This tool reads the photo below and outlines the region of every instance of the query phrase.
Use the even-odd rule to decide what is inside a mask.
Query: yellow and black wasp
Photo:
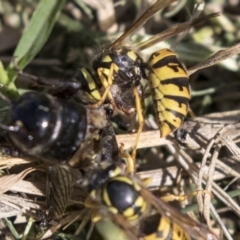
[[[148,9],[143,14],[133,25],[116,40],[104,48],[93,61],[92,65],[94,72],[91,76],[84,67],[81,71],[81,81],[90,86],[87,91],[93,99],[98,100],[98,104],[93,104],[93,107],[107,101],[111,103],[113,107],[122,110],[125,114],[130,115],[136,112],[138,117],[138,121],[139,125],[135,142],[133,146],[132,158],[135,160],[137,145],[141,131],[142,132],[144,120],[143,115],[144,95],[141,80],[146,79],[150,82],[151,90],[160,131],[160,137],[165,137],[173,131],[181,126],[184,118],[187,114],[190,97],[190,93],[188,75],[184,67],[178,59],[176,53],[169,49],[162,49],[153,53],[146,63],[138,53],[139,52],[150,47],[159,42],[172,36],[188,30],[193,26],[200,23],[206,19],[218,15],[214,14],[203,17],[192,19],[184,23],[173,26],[142,43],[136,46],[131,47],[123,45],[125,40],[157,12],[171,4],[175,0],[158,0]],[[101,88],[98,92],[99,81]]]
[[[153,195],[146,187],[149,179],[141,180],[134,175],[130,175],[122,172],[120,168],[114,164],[109,162],[107,163],[103,163],[83,181],[83,186],[88,188],[89,195],[85,201],[85,206],[97,210],[93,211],[92,220],[96,222],[103,217],[108,217],[125,231],[131,240],[179,240],[202,239],[218,239],[207,227],[192,220],[187,216],[179,212],[173,208],[167,203]]]

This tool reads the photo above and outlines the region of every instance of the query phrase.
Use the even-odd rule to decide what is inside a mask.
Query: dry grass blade
[[[170,144],[172,144],[172,142],[165,138],[159,138],[160,135],[159,130],[153,130],[155,131],[151,131],[143,132],[140,137],[139,143],[137,147],[138,148],[146,148],[156,146],[160,146]],[[136,134],[124,134],[120,135],[116,135],[117,139],[119,145],[123,143],[125,151],[127,149],[128,149],[132,148],[134,141],[136,137]]]
[[[52,236],[53,232],[54,233],[60,228],[66,224],[67,224],[73,220],[71,219],[76,219],[76,217],[80,216],[82,211],[73,211],[75,212],[68,215],[59,221],[58,224],[57,224],[53,226],[45,232],[45,234],[40,238],[43,239],[47,239]]]
[[[219,133],[216,134],[216,136],[209,144],[206,151],[205,158],[203,158],[202,166],[201,167],[199,173],[198,185],[198,189],[201,189],[201,185],[203,172],[204,171],[202,167],[206,164],[207,155],[210,154],[210,149],[214,147],[214,150],[211,158],[211,162],[208,173],[207,174],[208,178],[206,184],[206,189],[204,189],[208,192],[211,192],[211,188],[216,162],[217,164],[217,157],[219,153],[223,142],[231,152],[232,153],[237,157],[235,158],[239,158],[239,153],[240,151],[238,147],[232,140],[228,135],[224,135],[220,132],[223,132],[227,126],[225,128],[221,129]],[[204,218],[205,218],[209,226],[210,222],[210,217],[209,219],[210,214],[209,209],[210,211],[210,195],[205,193],[204,198],[204,202],[202,205],[202,199],[199,194],[198,196],[198,200],[200,208],[200,212],[203,213]],[[214,144],[215,146],[212,145]]]
[[[240,161],[240,149],[232,139],[227,135],[223,135],[221,134],[220,136],[221,140],[226,146],[232,154],[238,158]]]
[[[206,153],[205,158],[211,157],[211,154],[209,152],[213,144],[216,137],[219,138],[218,141],[222,139],[218,137],[222,135],[228,135],[231,139],[235,139],[239,137],[239,127],[240,129],[239,120],[239,111],[233,111],[231,112],[219,113],[215,114],[211,114],[201,118],[196,118],[197,121],[189,122],[185,122],[181,131],[186,131],[184,135],[189,134],[193,140],[195,140],[204,149],[206,149]],[[217,184],[213,183],[213,191],[215,195],[237,214],[239,215],[240,213],[238,204],[221,189]],[[238,172],[234,173],[234,169],[228,169],[225,171],[231,174],[235,177],[235,176],[239,177]],[[203,182],[208,181],[206,180],[210,177],[203,173]],[[191,171],[195,171],[194,177],[195,176],[197,169],[191,169]],[[188,145],[185,141],[184,145],[186,146]],[[224,163],[220,165],[224,168]],[[210,146],[209,147],[208,151],[206,146]],[[212,144],[208,145],[211,141]],[[234,158],[237,159],[237,157]]]
[[[21,180],[9,188],[10,191],[18,192],[35,195],[38,196],[45,196],[46,194],[46,185],[42,182],[40,182],[30,181]]]
[[[29,160],[24,159],[20,158],[4,157],[2,157],[4,158],[0,160],[0,169],[3,169],[8,168],[15,165],[25,164],[29,164]]]
[[[204,196],[204,204],[203,201],[201,192],[202,188],[203,176],[205,172],[205,168],[204,168],[206,164],[208,156],[210,155],[210,151],[215,141],[214,139],[210,141],[203,156],[201,165],[199,169],[199,171],[197,183],[197,188],[199,192],[199,194],[197,194],[197,199],[199,208],[199,212],[204,216],[207,223],[210,227],[209,211],[207,210],[209,205],[210,199],[206,197],[206,193]],[[208,191],[209,192],[208,197],[210,196],[211,190],[211,182],[213,174],[212,171],[214,171],[215,167],[214,168],[212,163],[209,169],[208,168],[208,173],[207,175],[208,177],[206,185],[206,191]],[[210,172],[211,170],[211,174],[210,176]],[[215,160],[216,158],[216,157],[214,158]],[[213,159],[213,155],[212,158]]]
[[[70,223],[65,226],[65,228],[69,226],[67,225],[70,225],[72,222],[77,220],[78,219],[82,219],[82,220],[81,224],[80,224],[75,232],[75,235],[81,234],[80,233],[86,225],[91,219],[92,211],[91,209],[83,209],[83,210],[80,215],[75,218],[77,219],[73,219]]]
[[[211,196],[212,188],[213,178],[215,170],[216,163],[217,157],[219,153],[220,149],[220,147],[221,146],[217,145],[214,150],[214,152],[211,159],[211,165],[210,163],[208,174],[207,172],[208,178],[206,182],[206,186],[205,191],[206,189],[207,194],[204,194],[204,208],[203,215],[206,220],[208,226],[211,226],[210,219],[210,206]]]
[[[216,210],[212,204],[210,204],[211,211],[214,216],[217,220],[221,227],[224,232],[224,234],[228,240],[233,240],[233,239],[228,231],[226,227],[222,221]]]
[[[19,210],[11,206],[6,205],[6,204],[1,201],[0,202],[0,208],[1,218],[5,218],[17,216],[21,214],[22,212]]]
[[[189,174],[195,182],[196,184],[197,182],[197,180],[199,169],[195,164],[191,162],[191,157],[186,154],[185,152],[180,149],[174,148],[174,146],[170,145],[168,147],[172,153],[173,154],[175,154],[176,158],[181,165]],[[213,183],[212,186],[213,191],[214,195],[215,195],[230,208],[234,211],[239,215],[240,211],[240,207],[236,203],[231,197],[227,195],[227,193],[220,188],[216,183]],[[204,174],[202,183],[206,184],[208,177],[206,174]]]
[[[240,109],[235,111],[230,111],[218,113],[210,114],[200,117],[194,118],[193,120],[189,120],[185,121],[180,130],[181,132],[180,137],[176,139],[178,139],[185,147],[189,145],[185,138],[188,133],[192,141],[196,142],[195,146],[206,148],[210,141],[215,138],[216,134],[224,127],[224,130],[220,134],[228,135],[231,139],[235,139],[239,137],[240,123],[239,124],[240,116]],[[181,136],[184,135],[184,137]]]
[[[231,57],[239,54],[240,52],[240,43],[237,44],[224,50],[221,50],[217,52],[206,60],[204,62],[200,63],[193,67],[187,70],[187,72],[189,76],[196,72],[197,71],[201,69],[209,67],[214,65],[218,63]]]
[[[36,218],[36,215],[34,210],[38,210],[42,208],[42,206],[28,199],[25,199],[21,197],[16,196],[12,196],[5,194],[1,194],[0,198],[0,202],[3,204],[16,210],[21,214],[23,213]],[[2,217],[3,217],[2,213],[1,216]]]
[[[37,169],[34,168],[28,168],[18,174],[7,175],[3,176],[0,177],[0,194],[1,194],[7,191],[14,185],[21,180],[28,174]]]
[[[211,139],[216,135],[219,130],[227,124],[234,124],[228,131],[229,136],[233,139],[238,136],[238,129],[240,129],[240,123],[236,123],[240,120],[240,109],[235,111],[224,112],[218,113],[210,114],[200,117],[194,118],[194,120],[189,120],[185,121],[181,128],[185,131],[185,130],[195,136],[197,140],[192,139],[194,138],[189,138],[189,141],[184,140],[184,143],[182,142],[183,145],[193,145],[196,147],[191,149],[196,149],[200,148],[199,142],[202,146],[206,146]],[[148,131],[141,134],[139,143],[137,148],[145,148],[159,146],[164,146],[169,144],[173,144],[172,138],[159,138],[159,130],[154,130],[152,131]],[[124,150],[131,149],[131,148],[135,139],[136,134],[123,134],[121,135],[117,135],[118,144],[124,143]]]
[[[138,175],[141,179],[147,178],[151,178],[151,180],[152,180],[148,186],[148,188],[153,189],[158,189],[163,186],[168,187],[173,185],[177,176],[179,170],[179,166],[175,166],[171,167],[167,167],[169,168],[150,170],[142,172],[139,172]],[[216,171],[215,172],[213,176],[213,180],[215,181],[230,177],[232,176],[240,178],[240,175],[237,170],[238,169],[234,170],[235,165],[231,166],[226,165],[221,158],[219,161],[217,158],[217,164],[218,168],[214,170]],[[208,170],[208,166],[205,166],[203,171],[207,172]],[[183,174],[185,175],[181,175],[184,181],[185,176],[187,180],[187,175]]]

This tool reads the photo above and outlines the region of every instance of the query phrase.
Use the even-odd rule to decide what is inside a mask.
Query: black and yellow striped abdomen
[[[151,86],[152,96],[153,98],[156,115],[158,121],[160,133],[161,137],[165,137],[173,131],[181,126],[185,116],[187,115],[190,97],[189,81],[188,76],[183,65],[179,61],[176,54],[169,49],[162,49],[152,54],[148,62],[149,66],[149,79]]]
[[[141,232],[143,235],[142,239],[145,240],[189,240],[191,239],[188,233],[185,231],[178,225],[170,220],[169,218],[162,216],[158,213],[147,217],[141,221],[140,228]]]

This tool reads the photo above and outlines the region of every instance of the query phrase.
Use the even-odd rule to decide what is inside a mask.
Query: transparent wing
[[[138,18],[136,22],[125,32],[116,40],[107,47],[107,49],[109,49],[115,47],[116,47],[121,44],[126,39],[134,32],[140,27],[157,12],[166,7],[172,3],[176,1],[177,0],[157,0],[151,7],[146,10],[140,18]]]
[[[219,16],[219,13],[213,13],[205,16],[201,16],[197,18],[191,19],[183,23],[177,24],[172,26],[158,34],[145,41],[141,43],[136,46],[136,49],[140,50],[140,51],[148,48],[160,42],[178,34],[190,29],[192,27],[202,23],[208,19]]]
[[[185,230],[189,235],[195,239],[214,240],[219,240],[219,238],[213,233],[212,233],[206,225],[198,223],[193,220],[186,215],[183,214],[172,207],[167,203],[160,199],[156,197],[149,191],[146,188],[142,188],[141,193],[143,197],[155,207],[158,212],[167,217],[171,219],[171,221],[177,224]]]

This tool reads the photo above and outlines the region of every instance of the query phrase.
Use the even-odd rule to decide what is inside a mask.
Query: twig
[[[228,240],[233,240],[233,239],[230,234],[226,228],[225,224],[223,223],[220,217],[215,209],[215,208],[211,203],[210,206],[211,211],[215,218],[218,222],[221,227],[222,231],[223,229],[224,234]]]

